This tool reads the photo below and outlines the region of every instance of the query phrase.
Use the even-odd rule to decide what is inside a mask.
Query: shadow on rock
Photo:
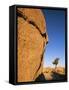
[[[64,80],[65,79],[65,75],[64,74],[60,74],[55,72],[54,71],[52,75],[54,81],[55,80]]]
[[[36,79],[35,81],[46,81],[46,80],[43,74],[40,74]]]

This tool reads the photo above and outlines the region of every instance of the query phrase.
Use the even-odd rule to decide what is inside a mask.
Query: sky
[[[59,63],[58,65],[61,66],[65,66],[65,11],[63,10],[52,10],[48,9],[50,10],[46,9],[41,10],[43,11],[45,18],[46,22],[47,30],[49,41],[49,42],[46,47],[46,49],[44,55],[44,67],[48,67],[51,66],[52,67],[53,66],[52,62],[53,62],[55,58],[60,58]]]

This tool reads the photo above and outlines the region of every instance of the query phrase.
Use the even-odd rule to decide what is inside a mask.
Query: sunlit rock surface
[[[17,29],[18,35],[18,42],[17,40],[18,46],[17,48],[18,52],[17,54],[18,58],[18,63],[17,61],[18,65],[17,63],[18,67],[17,65],[18,69],[18,74],[17,72],[18,77],[17,81],[20,82],[24,82],[35,81],[36,78],[42,73],[43,69],[43,57],[45,46],[46,42],[47,44],[48,38],[46,30],[46,25],[44,16],[41,10],[39,9],[22,8],[18,8],[17,11],[17,18],[18,16],[17,21],[18,25]]]

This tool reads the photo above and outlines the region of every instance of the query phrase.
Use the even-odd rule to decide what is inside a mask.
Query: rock
[[[40,9],[36,9],[24,8],[18,8],[18,12],[20,12],[24,17],[25,15],[25,19],[28,21],[32,21],[37,25],[41,32],[42,33],[46,32],[46,26],[45,22],[46,24],[44,17],[44,16],[41,10]]]
[[[45,67],[47,68],[43,68],[43,73],[46,80],[52,80],[53,79],[52,74],[53,68],[49,67]]]
[[[46,80],[60,80],[65,79],[65,68],[63,67],[57,67],[56,69],[51,67],[45,67],[47,68],[43,68],[43,74]]]
[[[17,46],[18,54],[17,52],[18,60],[17,64],[18,70],[18,74],[17,72],[18,77],[17,81],[20,82],[24,82],[35,81],[36,78],[42,73],[43,67],[43,57],[45,45],[46,44],[48,40],[48,36],[46,30],[46,25],[44,16],[41,10],[39,9],[22,8],[18,8],[17,11],[17,17],[18,17],[17,21],[18,25],[17,29],[18,35],[18,48]]]

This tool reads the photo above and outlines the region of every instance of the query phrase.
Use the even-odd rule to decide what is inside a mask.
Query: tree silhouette
[[[59,62],[59,58],[56,58],[52,63],[54,66],[55,64],[55,69],[56,69]]]

